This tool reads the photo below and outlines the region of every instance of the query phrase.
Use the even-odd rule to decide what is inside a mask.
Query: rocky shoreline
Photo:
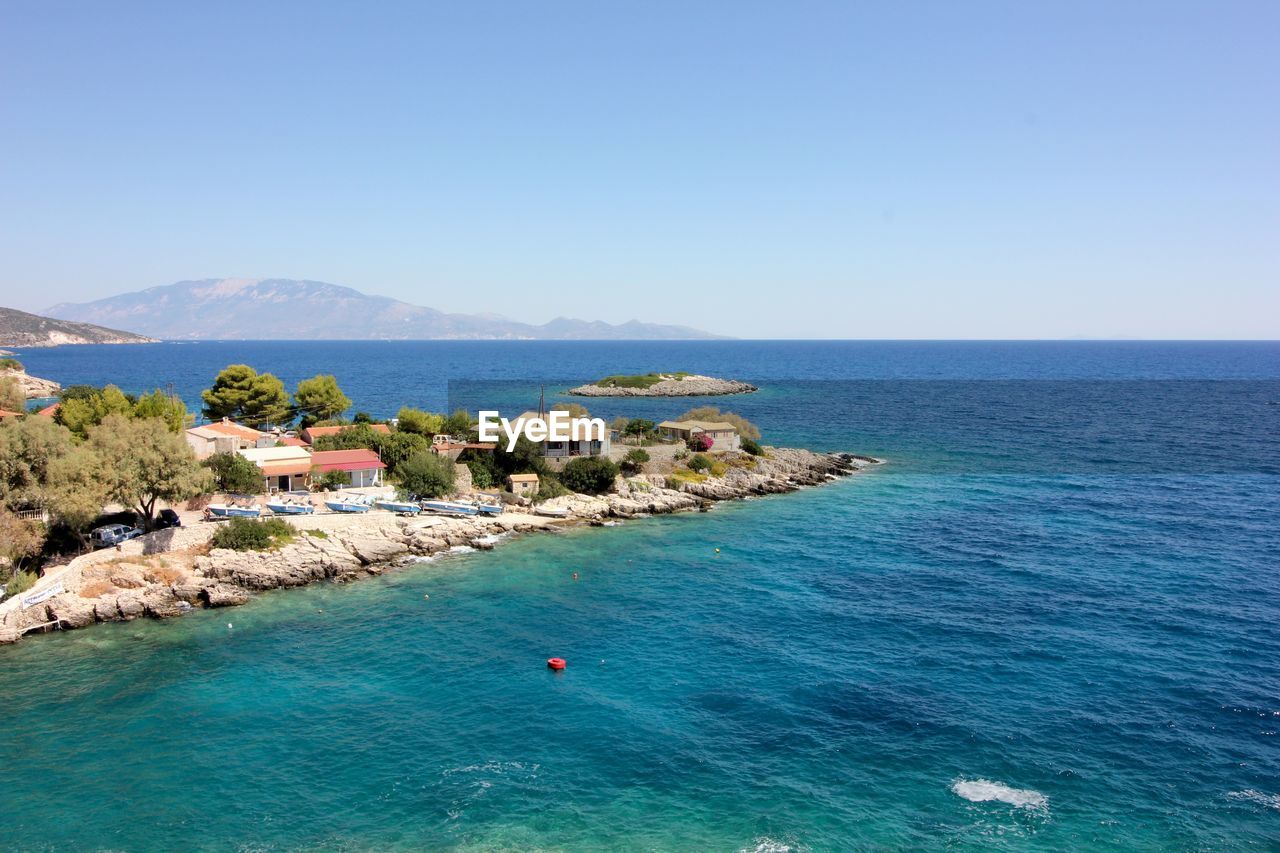
[[[769,448],[753,469],[730,468],[725,475],[696,482],[672,481],[656,474],[619,480],[615,492],[602,496],[570,495],[546,502],[544,506],[567,509],[568,516],[562,520],[511,510],[495,517],[401,517],[386,513],[316,515],[294,520],[299,532],[291,542],[275,550],[258,552],[210,549],[209,542],[217,524],[205,523],[154,533],[114,549],[81,556],[28,592],[0,604],[0,643],[14,643],[30,632],[74,628],[141,617],[171,618],[201,607],[244,605],[258,592],[325,581],[346,582],[381,574],[388,568],[463,546],[489,550],[501,534],[519,533],[708,508],[713,502],[795,491],[803,486],[821,485],[879,463],[876,459],[848,454],[822,454],[804,450]]]
[[[745,382],[698,375],[688,375],[681,377],[666,378],[647,387],[603,386],[596,384],[586,384],[570,389],[567,393],[571,395],[590,397],[665,397],[720,396],[756,392],[758,387]]]
[[[61,390],[61,385],[55,381],[29,375],[24,369],[6,369],[0,371],[0,378],[12,378],[17,381],[27,399],[43,399],[56,397]]]

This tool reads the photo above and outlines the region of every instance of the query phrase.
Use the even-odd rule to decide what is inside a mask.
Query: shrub
[[[23,364],[15,358],[9,357],[0,358],[0,370],[24,371],[25,369]]]
[[[707,473],[712,467],[713,463],[708,457],[701,453],[696,453],[688,459],[687,465],[690,470]]]
[[[14,574],[5,587],[4,589],[6,596],[13,596],[18,595],[34,586],[37,580],[37,576],[34,572],[26,571],[21,571]]]
[[[570,494],[570,490],[566,488],[555,475],[549,474],[541,474],[539,480],[539,489],[534,500],[541,501]]]
[[[314,538],[323,539],[327,539],[328,535],[326,531],[319,529],[309,529],[304,532]]]
[[[614,375],[605,377],[594,383],[599,387],[613,387],[646,389],[663,380],[663,376],[653,373],[638,375]]]
[[[472,482],[472,486],[477,489],[488,489],[494,487],[494,481],[491,469],[476,459],[472,459],[465,463],[471,475]]]
[[[453,463],[449,458],[435,454],[428,450],[423,450],[416,453],[398,466],[396,474],[400,482],[400,490],[402,498],[437,498],[449,493],[453,489],[455,481],[455,472]]]
[[[319,488],[323,490],[339,490],[348,487],[351,481],[349,473],[338,470],[334,470],[321,473],[317,476],[313,476],[313,483]]]
[[[764,452],[762,447],[754,438],[743,437],[741,440],[741,450],[753,456],[762,456]]]
[[[228,493],[257,494],[263,490],[263,476],[255,464],[239,454],[223,452],[212,455],[201,464],[212,472],[217,491]]]
[[[565,487],[575,492],[587,494],[599,494],[611,490],[619,471],[618,466],[605,457],[579,457],[568,462],[560,473],[560,479]]]
[[[278,547],[288,543],[295,533],[295,529],[282,519],[276,518],[258,520],[236,517],[216,531],[211,541],[212,547],[243,551],[260,551]]]
[[[714,439],[707,435],[699,433],[690,437],[686,444],[689,450],[699,453],[709,450],[714,445]]]
[[[108,580],[104,579],[96,579],[83,584],[77,593],[81,598],[92,599],[116,592],[118,588]]]
[[[638,473],[642,468],[643,464],[650,461],[650,455],[643,449],[637,448],[628,452],[620,466],[621,470],[625,473],[632,474]]]

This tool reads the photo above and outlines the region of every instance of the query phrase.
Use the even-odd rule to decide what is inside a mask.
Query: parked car
[[[167,508],[159,511],[153,524],[153,529],[159,530],[162,529],[181,527],[181,519],[175,510]]]
[[[142,535],[144,531],[142,529],[121,524],[110,524],[92,530],[91,539],[93,547],[98,548],[114,546]]]

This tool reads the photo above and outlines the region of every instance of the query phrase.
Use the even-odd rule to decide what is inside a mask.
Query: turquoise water
[[[891,464],[831,486],[609,528],[512,539],[493,552],[450,555],[359,584],[270,593],[243,607],[63,633],[0,649],[0,689],[10,719],[0,745],[0,847],[31,849],[291,848],[360,849],[846,849],[857,846],[1153,849],[1274,847],[1280,839],[1280,445],[1280,347],[1145,349],[1121,363],[1085,346],[1075,359],[1026,351],[918,350],[889,381],[834,344],[807,361],[845,365],[826,384],[775,383],[758,397],[733,401],[775,436],[888,455]],[[741,377],[783,370],[774,344],[741,344]],[[648,356],[613,344],[621,370]],[[966,357],[975,380],[940,381]],[[517,368],[472,378],[521,384]],[[543,666],[551,654],[570,662],[560,675]]]

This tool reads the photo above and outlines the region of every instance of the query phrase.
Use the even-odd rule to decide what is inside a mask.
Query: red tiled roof
[[[228,420],[222,420],[202,425],[198,428],[229,436],[251,441],[255,441],[265,434],[259,431]]]
[[[301,433],[305,440],[312,442],[318,437],[335,435],[343,431],[359,426],[359,424],[347,424],[349,425],[319,426],[306,428]],[[367,424],[373,431],[385,434],[390,434],[390,429],[385,423]]]
[[[37,411],[36,414],[40,416],[53,418],[56,415],[60,407],[60,403],[54,403]]]
[[[352,471],[374,469],[385,469],[386,465],[382,462],[374,451],[366,449],[351,449],[353,450],[320,451],[313,454],[311,460],[313,468],[322,472],[333,471]]]
[[[16,412],[0,409],[0,419],[12,417],[20,417],[23,413]]]
[[[309,460],[289,460],[289,461],[265,463],[258,466],[263,476],[297,475],[304,475],[309,473],[312,467]]]
[[[292,437],[286,436],[279,439],[278,443],[285,446],[302,447],[308,447],[309,445],[302,439],[298,437]]]

